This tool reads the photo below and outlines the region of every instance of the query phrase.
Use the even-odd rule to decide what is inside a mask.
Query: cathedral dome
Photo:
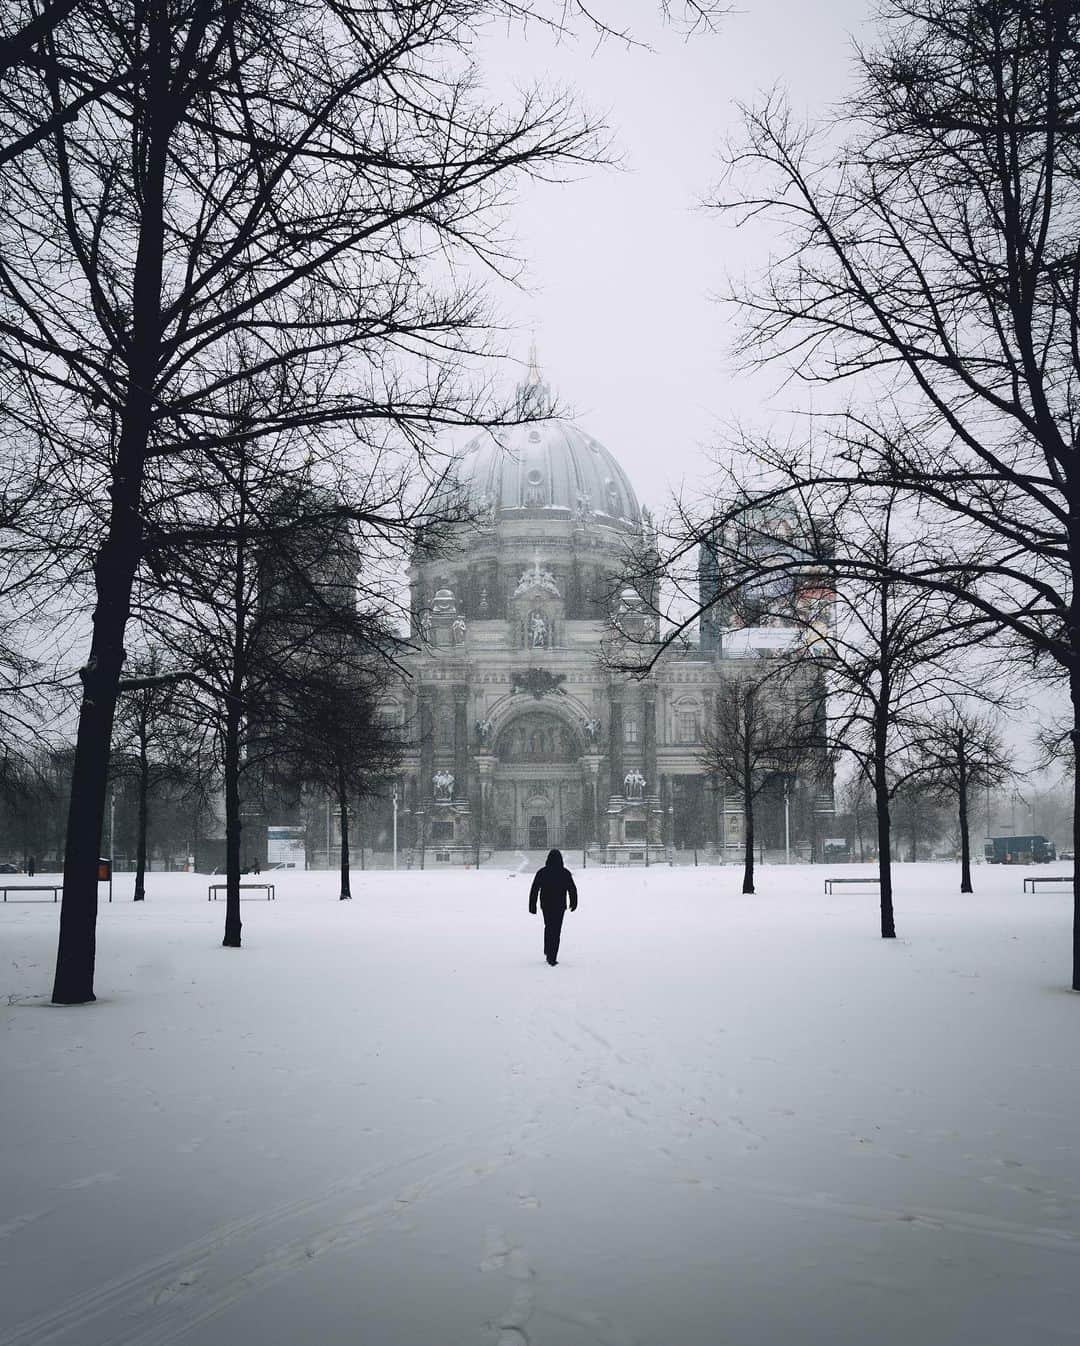
[[[553,418],[486,433],[473,439],[465,448],[456,476],[470,508],[480,512],[495,509],[500,515],[511,511],[525,513],[553,511],[618,523],[631,527],[640,526],[641,518],[638,502],[628,478],[609,450],[568,420]]]
[[[631,483],[616,459],[605,447],[571,421],[554,415],[477,435],[464,447],[455,476],[470,509],[481,514],[494,511],[500,516],[512,512],[524,516],[553,512],[635,528],[641,527],[641,511]],[[534,351],[526,380],[518,387],[518,406],[522,414],[541,415],[551,405],[549,391],[538,370]]]

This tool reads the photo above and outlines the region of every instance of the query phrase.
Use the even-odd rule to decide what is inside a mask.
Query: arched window
[[[674,709],[674,720],[675,742],[682,744],[692,744],[700,742],[701,730],[701,709],[699,703],[690,699],[677,702]]]
[[[640,736],[640,727],[638,721],[634,715],[628,715],[624,721],[624,742],[628,745],[634,745],[638,744]]]
[[[453,748],[453,721],[451,715],[443,713],[439,718],[437,729],[437,743],[440,748]]]

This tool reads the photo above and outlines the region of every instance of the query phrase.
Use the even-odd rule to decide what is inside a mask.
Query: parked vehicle
[[[16,874],[20,872],[18,866],[10,862],[2,862],[0,865],[0,874]]]
[[[1013,864],[1051,863],[1057,860],[1055,843],[1040,835],[988,837],[984,844],[984,855],[988,864]]]

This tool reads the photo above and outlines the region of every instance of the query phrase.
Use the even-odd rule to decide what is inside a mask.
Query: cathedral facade
[[[456,476],[474,520],[440,554],[415,557],[410,573],[413,649],[406,678],[382,708],[409,743],[397,789],[399,841],[411,863],[459,862],[490,850],[585,851],[594,862],[638,862],[690,850],[714,857],[737,853],[744,833],[741,809],[701,762],[703,733],[718,691],[739,661],[760,655],[744,631],[734,652],[708,628],[697,646],[667,653],[644,679],[615,672],[601,654],[614,629],[643,631],[647,604],[623,582],[629,556],[654,546],[651,522],[622,467],[608,449],[570,420],[544,415],[550,396],[534,360],[518,394],[520,407],[542,418],[474,437],[463,449]],[[762,631],[759,643],[776,642],[779,632]],[[385,818],[373,827],[379,838],[387,831]]]

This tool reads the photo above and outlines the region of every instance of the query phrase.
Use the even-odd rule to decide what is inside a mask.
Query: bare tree
[[[707,718],[699,760],[711,776],[738,797],[744,816],[744,869],[742,893],[754,894],[755,803],[763,790],[774,780],[795,776],[814,748],[824,746],[815,741],[811,700],[804,682],[781,658],[763,658],[729,673],[715,699],[715,719]]]
[[[305,653],[303,675],[277,704],[273,778],[294,784],[320,787],[334,797],[340,819],[340,899],[351,899],[349,819],[353,802],[380,794],[400,762],[404,747],[400,731],[379,718],[379,699],[386,686],[388,667],[346,637],[332,651],[324,639],[322,650]]]
[[[152,648],[130,661],[130,686],[119,702],[110,760],[110,778],[115,780],[127,777],[133,781],[137,800],[135,885],[133,901],[145,900],[145,875],[147,867],[151,800],[164,784],[181,780],[178,749],[182,740],[176,705],[177,686],[164,667],[160,650]]]
[[[824,459],[778,449],[764,465],[778,492],[895,490],[917,510],[928,535],[922,554],[906,558],[904,582],[955,597],[1010,633],[1031,669],[1068,683],[1072,707],[1072,754],[1080,753],[1080,488],[1077,411],[1080,364],[1080,252],[1076,247],[1080,175],[1080,9],[1051,0],[884,0],[880,41],[856,54],[861,84],[840,118],[817,132],[800,125],[778,96],[747,112],[747,138],[730,156],[728,183],[716,205],[767,220],[785,235],[784,253],[764,279],[736,296],[749,320],[743,349],[751,360],[784,360],[803,379],[848,386],[853,403],[842,419],[840,450]],[[1074,894],[1073,988],[1080,989],[1080,886]],[[1079,813],[1074,819],[1074,850],[1080,847]]]
[[[916,779],[929,793],[954,805],[958,815],[961,857],[961,893],[972,893],[970,833],[969,817],[975,790],[997,788],[1016,775],[1014,756],[1005,746],[993,711],[958,701],[945,706],[925,721],[912,725],[912,748],[917,767]]]
[[[157,638],[169,645],[176,680],[184,685],[188,716],[213,738],[224,793],[226,844],[225,947],[241,946],[242,795],[261,795],[290,752],[290,733],[311,748],[316,718],[330,714],[323,702],[335,680],[357,664],[361,650],[381,654],[385,631],[380,617],[358,607],[354,580],[357,552],[348,521],[328,491],[311,487],[312,465],[290,467],[291,447],[287,439],[268,454],[265,444],[256,455],[242,436],[239,446],[228,456],[217,453],[194,475],[184,503],[185,529],[178,519],[157,538],[153,551],[154,576],[138,594],[144,621],[153,622]],[[235,422],[242,425],[251,414],[250,406],[237,411]],[[365,486],[373,492],[379,479],[369,476]],[[344,692],[334,708],[346,714]],[[354,681],[358,698],[364,689]]]
[[[840,802],[843,810],[850,817],[854,841],[860,863],[864,863],[866,859],[865,836],[865,826],[869,815],[873,815],[872,793],[865,774],[857,768],[846,780],[840,794]]]
[[[943,830],[943,813],[941,801],[916,774],[905,774],[904,782],[893,792],[893,812],[896,823],[894,835],[897,839],[906,836],[908,844],[908,861],[914,863],[920,858],[920,849],[923,858],[927,858],[925,848],[937,841]]]

